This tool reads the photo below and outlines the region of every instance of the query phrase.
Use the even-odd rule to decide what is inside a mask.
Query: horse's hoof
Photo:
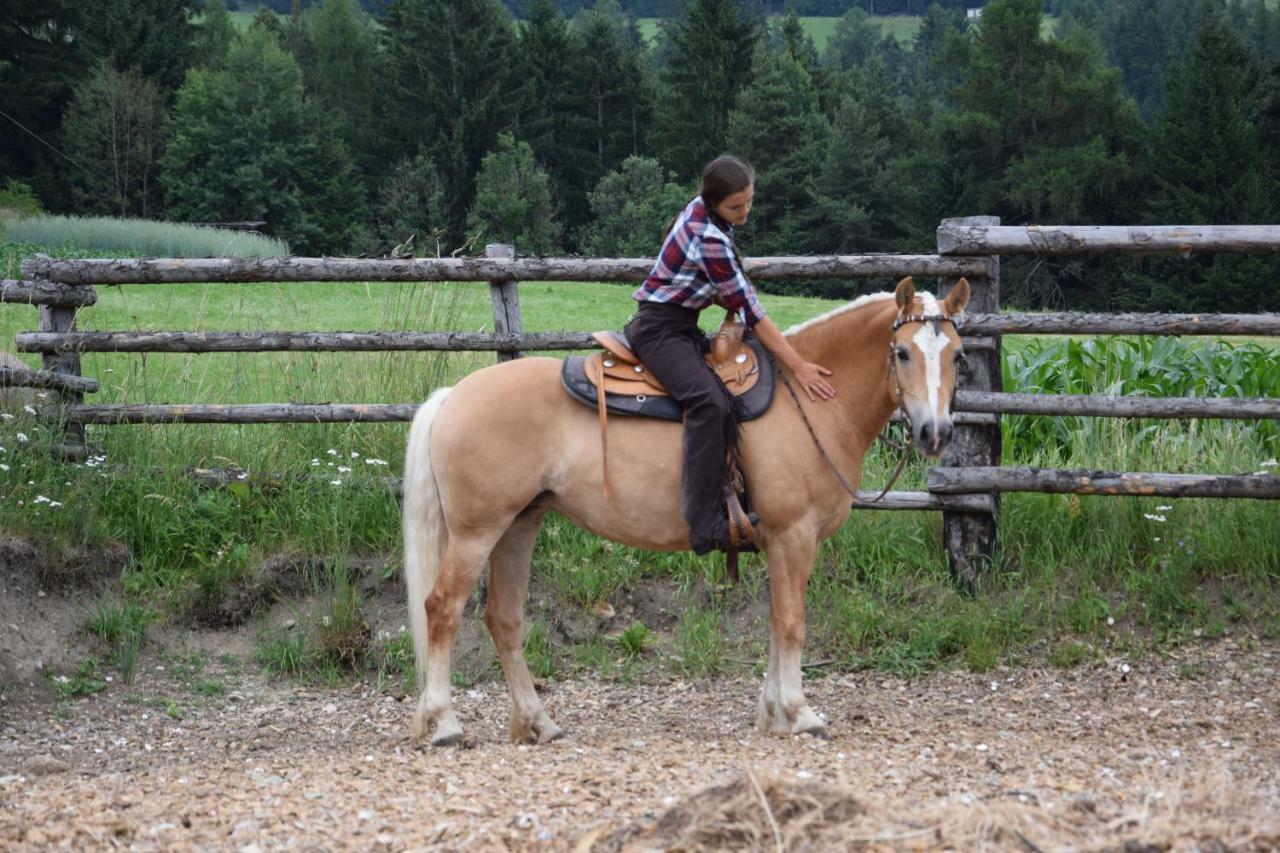
[[[538,739],[538,744],[547,744],[562,740],[566,738],[565,732],[557,727],[551,731],[540,733]]]
[[[799,733],[802,734],[806,734],[820,740],[830,742],[832,738],[825,726],[818,726]]]
[[[463,740],[463,734],[460,732],[453,733],[436,737],[431,742],[433,747],[444,747],[455,746],[461,744]]]

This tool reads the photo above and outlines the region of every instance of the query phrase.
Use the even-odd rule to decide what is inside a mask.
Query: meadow
[[[403,677],[409,666],[403,636],[369,634],[361,590],[346,567],[373,563],[389,579],[399,564],[399,503],[378,478],[400,475],[406,424],[89,427],[93,457],[78,465],[50,461],[48,426],[21,412],[0,424],[0,522],[7,535],[28,536],[54,551],[123,544],[131,555],[124,577],[89,608],[88,629],[109,640],[114,663],[124,666],[154,620],[194,621],[230,587],[253,582],[266,562],[281,555],[310,555],[321,563],[303,629],[287,636],[262,625],[260,661],[273,670],[333,679],[371,666]],[[1025,662],[1072,665],[1225,634],[1279,637],[1280,505],[1274,502],[1009,495],[1003,501],[999,560],[973,597],[959,590],[948,576],[937,513],[859,512],[824,546],[811,585],[809,659],[834,668],[913,672],[960,664],[976,671]],[[636,680],[674,670],[690,676],[755,667],[763,649],[763,562],[747,557],[744,584],[726,591],[719,559],[650,554],[606,543],[551,517],[536,550],[527,652],[540,678],[585,673]],[[100,287],[100,302],[80,314],[81,329],[487,330],[492,326],[485,284],[295,283]],[[89,353],[82,372],[103,382],[97,402],[411,402],[493,360],[492,353],[170,355]],[[1008,338],[1004,368],[1006,390],[1086,393],[1273,395],[1280,384],[1280,362],[1274,342]],[[1274,473],[1280,435],[1274,423],[1005,417],[1005,463],[1118,470]],[[529,283],[520,287],[523,318],[529,330],[619,328],[631,311],[628,285]],[[671,625],[634,624],[596,636],[565,636],[566,614],[604,614],[653,583],[672,591]],[[826,300],[768,295],[765,303],[783,328],[831,308]],[[34,309],[7,304],[0,313],[2,339],[35,327]],[[185,474],[192,467],[233,469],[247,475],[226,488],[207,488]],[[37,251],[86,257],[83,248],[0,244],[8,269]],[[881,446],[869,454],[863,488],[884,482],[897,457]],[[913,461],[896,488],[922,488],[925,468]],[[496,677],[495,668],[460,673],[462,681]]]

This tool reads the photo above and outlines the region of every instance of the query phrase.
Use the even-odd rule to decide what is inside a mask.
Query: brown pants
[[[690,541],[695,552],[704,553],[727,536],[727,524],[723,499],[726,451],[737,442],[736,400],[702,359],[708,350],[707,335],[697,326],[698,310],[656,302],[641,302],[636,314],[626,326],[625,332],[633,350],[651,372],[684,408],[682,513],[691,530]]]

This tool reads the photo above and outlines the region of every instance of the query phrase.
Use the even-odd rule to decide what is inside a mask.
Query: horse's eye
[[[909,360],[909,349],[903,345],[896,348],[896,355],[899,360],[905,362]]]

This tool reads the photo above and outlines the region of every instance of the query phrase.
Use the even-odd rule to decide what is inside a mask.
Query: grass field
[[[1026,660],[1066,665],[1234,631],[1280,636],[1277,583],[1280,579],[1280,506],[1276,502],[1085,498],[1054,495],[1010,495],[1003,502],[1000,561],[974,599],[959,592],[948,579],[937,514],[858,512],[822,551],[810,590],[810,653],[844,667],[910,672],[957,664],[977,670]],[[122,542],[133,557],[116,595],[98,609],[186,618],[228,587],[249,581],[273,554],[314,554],[339,567],[358,555],[378,555],[394,571],[400,546],[398,504],[373,478],[400,473],[406,424],[90,427],[89,440],[102,456],[71,467],[48,460],[49,428],[22,412],[0,424],[0,523],[7,535],[27,535],[54,549]],[[533,615],[529,652],[546,677],[591,670],[634,677],[673,666],[691,676],[733,667],[729,659],[753,658],[763,637],[723,636],[733,605],[759,594],[761,565],[748,559],[748,585],[729,599],[717,592],[719,560],[646,553],[609,545],[554,517],[546,524],[535,559],[535,582],[553,604]],[[79,317],[83,329],[485,330],[492,322],[486,285],[299,284],[100,287],[101,301]],[[244,355],[85,354],[84,373],[102,380],[101,402],[410,402],[492,360],[492,354],[298,354]],[[1212,394],[1224,383],[1243,396],[1280,387],[1280,359],[1274,346],[1159,340],[1157,344],[1008,338],[1005,388],[1099,393]],[[1005,418],[1005,460],[1011,464],[1159,471],[1273,471],[1280,440],[1274,424]],[[679,652],[677,662],[601,644],[551,642],[551,628],[564,608],[594,611],[654,577],[678,589],[682,616],[670,642]],[[630,313],[629,286],[531,282],[519,288],[528,330],[618,328]],[[340,572],[317,582],[330,591],[314,637],[331,636],[341,614],[359,613],[358,595]],[[298,672],[314,651],[300,635],[264,639],[263,664]],[[767,295],[766,306],[783,327],[830,308],[823,300]],[[181,473],[188,466],[241,468],[250,478],[227,489],[202,489]],[[0,312],[0,337],[35,327],[35,310],[8,304]],[[883,482],[897,457],[879,446],[868,456],[864,487]],[[897,488],[921,488],[925,468],[912,461]],[[381,660],[405,661],[403,641],[392,638]],[[11,263],[40,247],[8,247],[0,251]],[[264,475],[316,475],[320,479],[267,482]]]

